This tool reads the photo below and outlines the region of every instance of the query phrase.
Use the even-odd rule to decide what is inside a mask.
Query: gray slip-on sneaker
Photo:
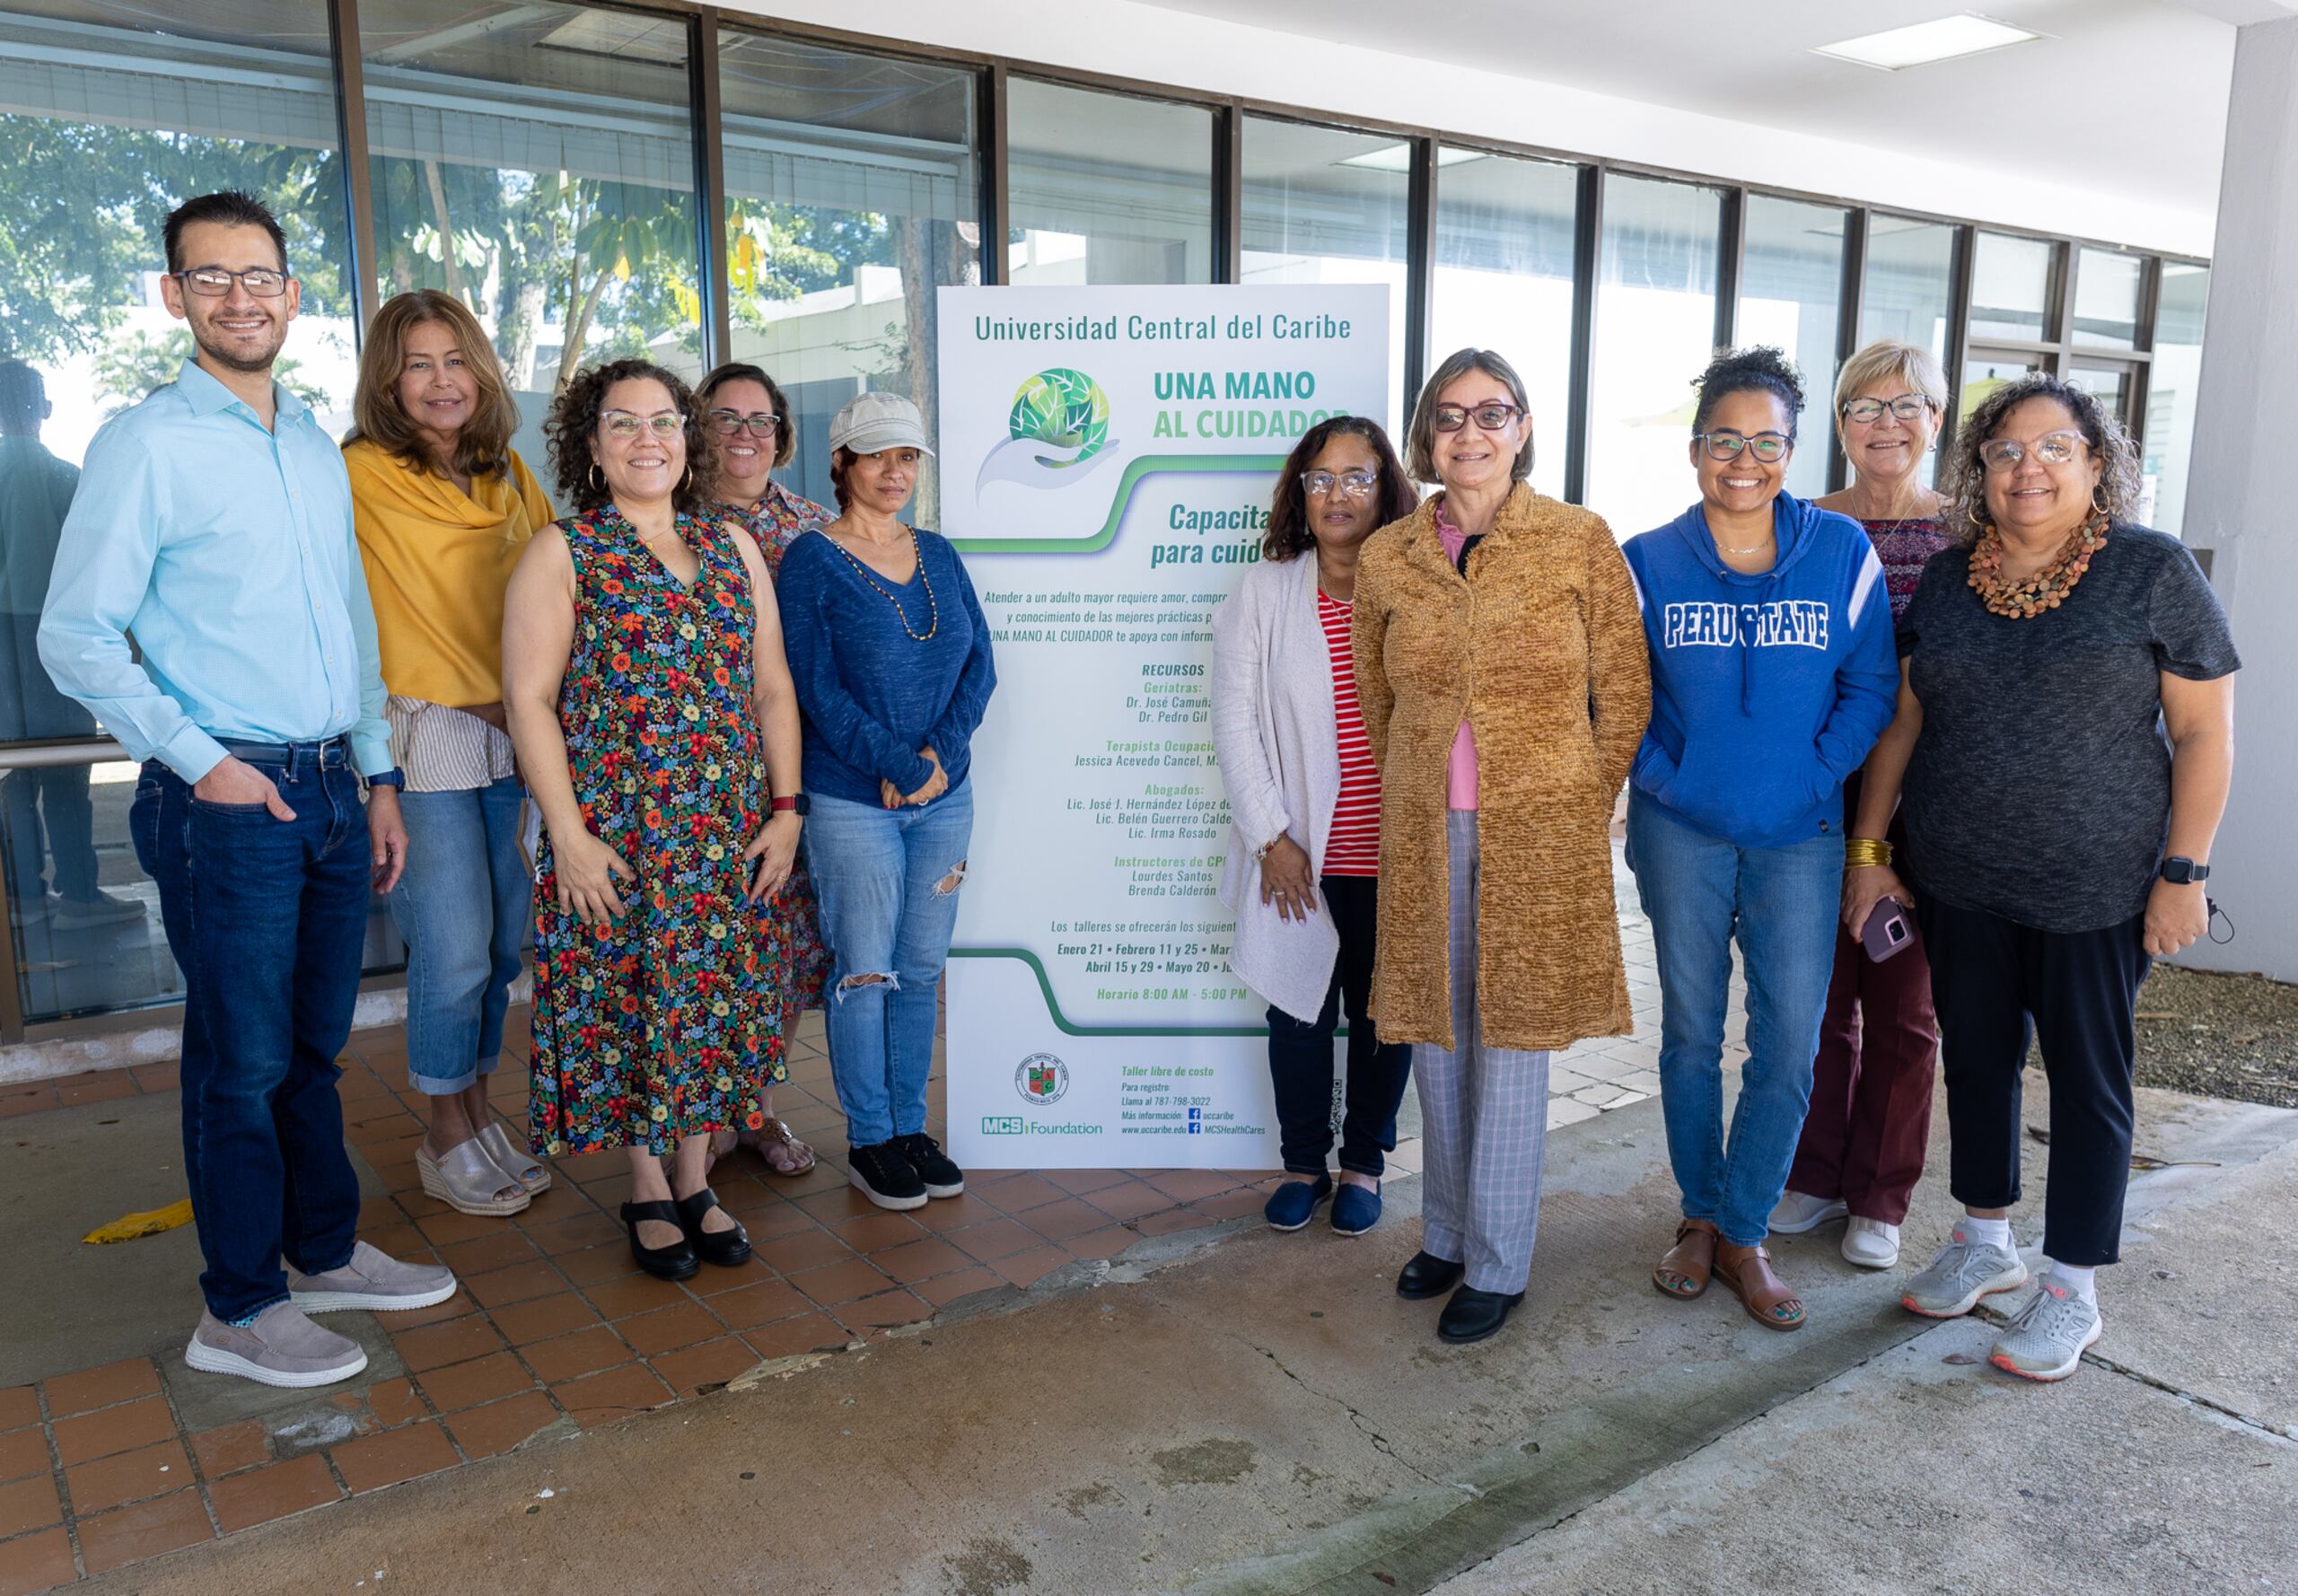
[[[234,1326],[205,1312],[187,1348],[184,1360],[192,1369],[240,1377],[274,1387],[308,1388],[339,1382],[365,1369],[368,1356],[357,1343],[314,1323],[291,1302],[281,1302],[265,1310],[246,1326]]]
[[[2046,1276],[2032,1299],[2006,1327],[1991,1349],[1989,1363],[2011,1373],[2037,1381],[2054,1381],[2067,1377],[2078,1368],[2083,1354],[2102,1336],[2102,1320],[2097,1306]]]
[[[1936,1254],[1930,1265],[1909,1281],[1902,1295],[1902,1306],[1913,1312],[1930,1318],[1954,1318],[1969,1313],[1984,1295],[2014,1289],[2028,1280],[2028,1270],[2016,1253],[2015,1237],[2009,1250],[1973,1241],[1958,1226],[1949,1244]]]
[[[458,1290],[454,1275],[443,1266],[413,1264],[393,1259],[364,1241],[358,1241],[349,1260],[341,1268],[307,1276],[289,1267],[286,1272],[294,1305],[304,1313],[359,1310],[387,1311],[413,1310],[443,1302]]]

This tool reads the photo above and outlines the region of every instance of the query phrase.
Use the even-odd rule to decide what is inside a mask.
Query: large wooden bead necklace
[[[938,605],[923,558],[915,528],[909,529],[916,569],[924,587],[929,604],[929,626],[922,634],[914,629],[899,596],[880,583],[873,571],[834,537],[829,539],[867,584],[885,597],[895,609],[904,631],[913,641],[925,642],[934,636],[938,630]]]
[[[2086,573],[2093,555],[2108,541],[2109,522],[2104,513],[2095,513],[2071,534],[2055,558],[2039,571],[2021,579],[2005,578],[2002,571],[2004,543],[1998,530],[1991,522],[1983,529],[1969,556],[1968,584],[1977,592],[1988,612],[2010,618],[2030,618],[2058,607]]]

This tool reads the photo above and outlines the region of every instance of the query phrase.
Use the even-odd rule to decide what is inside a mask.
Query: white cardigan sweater
[[[1338,937],[1324,908],[1305,921],[1286,921],[1261,899],[1258,848],[1288,832],[1309,854],[1314,872],[1320,876],[1341,780],[1330,654],[1318,611],[1318,561],[1312,550],[1281,564],[1258,563],[1250,567],[1236,590],[1214,611],[1215,663],[1211,685],[1212,737],[1230,804],[1232,827],[1218,897],[1236,915],[1230,966],[1241,979],[1285,1013],[1313,1023],[1323,1006],[1338,952]]]

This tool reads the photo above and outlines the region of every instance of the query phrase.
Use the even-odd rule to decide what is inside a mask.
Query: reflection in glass
[[[469,0],[366,0],[359,8],[380,290],[384,295],[423,286],[460,297],[491,334],[525,421],[513,446],[539,474],[548,475],[539,425],[552,393],[579,369],[610,358],[645,355],[691,379],[700,372],[700,311],[685,20],[548,3],[472,5]]]
[[[2057,245],[2048,241],[1982,231],[1978,235],[1973,269],[1970,336],[1975,338],[2003,338],[2039,341],[2045,337]]]
[[[1842,253],[1846,215],[1842,210],[1750,192],[1746,201],[1737,329],[1739,345],[1772,345],[1782,348],[1802,371],[1807,390],[1806,440],[1791,460],[1785,483],[1788,491],[1801,497],[1815,497],[1825,492],[1829,460],[1827,428],[1832,425],[1831,403],[1842,280]]]
[[[1400,434],[1406,421],[1402,395],[1409,147],[1392,137],[1248,116],[1244,120],[1241,155],[1241,280],[1247,284],[1370,284],[1386,286],[1389,293],[1389,430]]]
[[[1695,404],[1692,383],[1709,361],[1715,338],[1715,298],[1720,230],[1720,196],[1713,189],[1611,173],[1605,181],[1588,451],[1588,502],[1622,539],[1671,520],[1698,495],[1688,454]]]
[[[2126,349],[2136,347],[2138,316],[2145,264],[2142,257],[2115,251],[2084,248],[2080,252],[2076,279],[2074,336],[2077,342]]]
[[[1951,278],[1955,226],[1878,213],[1869,217],[1858,340],[1861,346],[1885,338],[1929,349],[1944,361],[1951,307]]]
[[[1187,284],[1213,282],[1212,112],[1207,109],[1014,78],[1008,84],[1009,281],[1018,285]]]
[[[2148,374],[2142,487],[2148,525],[2176,535],[2182,531],[2196,417],[2196,406],[2210,272],[2206,266],[2166,260],[2162,264],[2151,365]]]
[[[2069,369],[2068,379],[2075,387],[2100,399],[2117,419],[2127,426],[2130,421],[2129,406],[2132,376],[2127,367],[2099,366],[2075,364]]]
[[[281,0],[234,0],[232,6],[134,7],[90,0],[49,0],[37,15],[0,15],[0,66],[8,87],[0,123],[0,207],[10,254],[0,288],[0,742],[76,742],[101,732],[84,709],[56,690],[36,657],[35,627],[86,446],[103,422],[173,379],[194,350],[188,329],[167,313],[158,286],[165,261],[160,225],[171,205],[202,192],[237,187],[262,197],[281,219],[303,298],[275,378],[310,404],[332,436],[346,431],[356,371],[334,92],[325,9]],[[174,1001],[181,990],[159,925],[155,890],[136,867],[125,827],[137,767],[117,761],[13,769],[0,776],[0,861],[25,1020]],[[402,953],[381,908],[371,922],[368,968],[390,969]]]
[[[1574,292],[1573,254],[1579,169],[1557,163],[1447,148],[1440,150],[1431,331],[1425,359],[1429,368],[1462,346],[1490,348],[1513,364],[1526,385],[1533,419],[1535,451],[1531,483],[1544,495],[1561,495],[1569,438],[1571,344]]]
[[[2005,382],[2042,368],[2039,362],[2014,356],[2001,358],[1973,357],[1966,362],[1958,402],[1958,419],[1967,419],[1986,399]]]
[[[974,74],[932,65],[881,58],[726,30],[719,36],[733,359],[762,366],[785,391],[797,431],[797,454],[785,478],[791,488],[823,505],[833,504],[827,430],[838,408],[864,389],[901,392],[921,407],[929,436],[938,431],[935,288],[980,281],[979,186],[975,145]],[[940,525],[939,483],[927,456],[912,508],[917,525]]]

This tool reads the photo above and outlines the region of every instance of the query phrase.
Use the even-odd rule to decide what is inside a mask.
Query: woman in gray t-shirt
[[[1970,540],[1929,563],[1902,624],[1899,715],[1868,760],[1845,887],[1845,923],[1855,932],[1886,897],[1914,906],[1927,947],[1943,1043],[1951,1137],[1951,1188],[1969,1216],[1902,1297],[1905,1307],[1930,1317],[1953,1317],[2028,1280],[2008,1221],[2020,1193],[2021,1078],[2031,1031],[2050,1083],[2051,1159],[2042,1248],[2053,1267],[1993,1348],[1995,1365],[2032,1380],[2063,1379],[2101,1333],[2092,1273],[2117,1259],[2133,1127],[2136,994],[2153,958],[2172,955],[2205,934],[2209,912],[2202,881],[2232,777],[2232,676],[2240,663],[2215,595],[2183,546],[2130,520],[2137,495],[2135,448],[2099,400],[2060,379],[2036,373],[2004,385],[1982,402],[1956,440],[1948,524]],[[1903,795],[1910,896],[1880,837]]]

